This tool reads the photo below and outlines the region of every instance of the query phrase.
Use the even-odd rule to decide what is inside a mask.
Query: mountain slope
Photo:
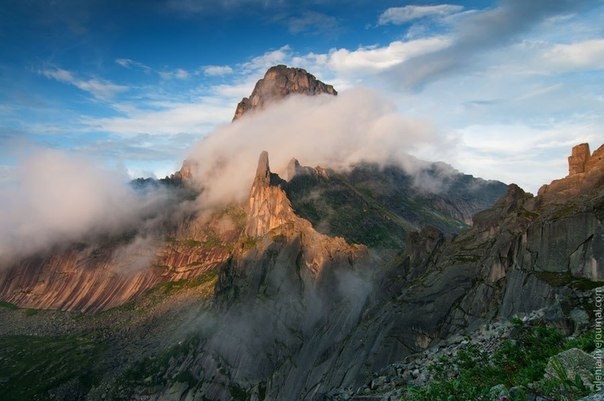
[[[66,371],[76,382],[54,377],[52,394],[80,394],[79,399],[123,399],[174,400],[198,397],[216,400],[277,399],[321,400],[338,389],[359,388],[374,371],[429,348],[452,335],[476,328],[481,324],[558,303],[559,315],[549,316],[549,322],[572,332],[574,323],[563,310],[580,310],[589,314],[589,305],[582,304],[592,288],[603,284],[604,187],[583,186],[569,199],[562,201],[549,192],[549,198],[534,197],[511,184],[506,195],[492,207],[474,216],[474,225],[457,235],[445,234],[430,226],[408,236],[405,261],[393,267],[367,248],[318,233],[309,222],[296,215],[283,187],[288,183],[270,171],[267,154],[262,154],[250,193],[247,218],[240,225],[231,252],[220,268],[215,297],[211,303],[197,292],[195,285],[175,292],[161,292],[139,296],[133,308],[106,311],[109,322],[129,320],[126,326],[109,325],[102,315],[81,318],[75,325],[62,327],[60,333],[77,333],[84,340],[104,333],[87,363],[98,368],[87,371],[94,381]],[[4,333],[29,334],[34,321],[21,310],[4,309],[0,316],[6,323]],[[72,337],[42,337],[40,341],[52,341],[53,347],[62,347]],[[584,174],[592,178],[601,167],[601,162]],[[45,326],[41,333],[57,333],[58,327]],[[11,342],[14,350],[16,337],[0,337]],[[565,185],[578,178],[566,177]],[[6,354],[7,364],[16,357]],[[53,319],[69,319],[59,315]]]
[[[301,166],[294,158],[288,168],[288,181],[285,189],[297,213],[312,222],[316,229],[329,235],[341,236],[354,243],[362,243],[373,248],[404,249],[407,234],[428,225],[434,226],[448,233],[456,233],[472,224],[472,215],[490,206],[505,193],[506,185],[496,181],[486,181],[462,174],[441,163],[426,163],[415,177],[396,165],[381,166],[366,163],[355,166],[349,171],[336,171],[319,167],[315,168]]]
[[[292,159],[285,179],[271,171],[268,153],[261,152],[246,202],[203,211],[191,195],[167,204],[158,216],[151,216],[157,231],[145,231],[140,227],[113,237],[90,237],[78,244],[59,244],[53,249],[1,267],[0,279],[0,383],[0,391],[6,399],[143,400],[326,400],[334,392],[361,387],[375,371],[436,346],[452,335],[470,333],[481,325],[548,306],[557,312],[547,322],[569,332],[576,328],[569,311],[589,316],[589,290],[604,283],[604,146],[592,153],[580,144],[569,159],[569,176],[543,187],[535,198],[512,183],[502,194],[502,184],[462,175],[441,164],[424,163],[413,175],[396,166],[358,165],[347,171],[302,166]],[[187,171],[170,179],[171,188],[178,191],[187,186]],[[58,308],[69,312],[21,308]]]
[[[137,179],[133,185],[141,191],[160,188],[169,194],[168,200],[150,214],[144,224],[152,227],[125,227],[120,231],[83,238],[75,243],[58,243],[52,248],[15,260],[0,260],[0,299],[23,307],[95,312],[118,306],[162,283],[198,277],[208,271],[217,269],[233,256],[240,233],[245,230],[252,241],[258,234],[245,227],[245,213],[260,213],[243,204],[224,204],[209,210],[201,205],[204,188],[193,187],[196,160],[186,160],[178,173],[158,182]],[[281,180],[280,184],[297,215],[311,222],[316,230],[329,236],[340,236],[350,243],[358,243],[396,255],[404,250],[406,234],[427,225],[433,225],[447,232],[456,232],[470,224],[472,214],[492,204],[505,191],[504,183],[488,182],[461,174],[442,164],[415,161],[421,167],[412,175],[396,165],[382,167],[372,164],[359,164],[348,171],[303,167],[293,160],[288,181]],[[275,66],[270,68],[256,86],[249,99],[250,105],[236,110],[257,113],[289,95],[337,95],[333,87],[320,81],[302,69]]]

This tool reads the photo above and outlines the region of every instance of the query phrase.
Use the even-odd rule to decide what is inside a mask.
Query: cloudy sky
[[[248,94],[270,65],[283,64],[304,68],[343,93],[368,93],[392,105],[403,120],[421,121],[431,126],[431,140],[442,146],[408,146],[416,156],[430,160],[442,160],[467,173],[518,184],[534,193],[540,185],[567,174],[566,158],[575,143],[589,142],[593,151],[604,142],[604,2],[596,0],[423,1],[323,0],[130,0],[4,0],[0,18],[0,183],[13,180],[22,160],[41,149],[50,149],[120,171],[125,177],[152,176],[163,177],[178,169],[195,142],[212,134],[231,121],[237,101]]]

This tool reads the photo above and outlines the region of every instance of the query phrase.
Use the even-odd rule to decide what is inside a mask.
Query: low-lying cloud
[[[368,90],[354,89],[340,94],[336,97],[327,95],[315,97],[293,96],[260,112],[252,113],[231,124],[219,128],[195,145],[188,158],[197,163],[196,180],[204,189],[203,201],[210,204],[239,201],[247,196],[255,172],[259,154],[264,150],[268,151],[272,170],[285,178],[283,173],[289,161],[295,156],[303,165],[315,166],[319,165],[336,169],[347,168],[358,162],[399,163],[411,171],[416,165],[408,155],[421,148],[441,143],[435,127],[427,121],[403,117],[389,101]]]
[[[169,199],[167,192],[159,190],[148,192],[135,191],[127,182],[127,177],[115,171],[108,171],[97,167],[87,159],[71,156],[55,150],[37,150],[20,164],[13,181],[5,184],[0,194],[0,261],[46,249],[58,243],[66,243],[85,240],[96,235],[110,235],[134,229],[140,230],[152,220],[157,212]]]

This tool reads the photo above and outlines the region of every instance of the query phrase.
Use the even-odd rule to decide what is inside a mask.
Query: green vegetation
[[[419,388],[409,388],[401,400],[408,401],[488,400],[489,390],[496,385],[503,384],[506,388],[519,387],[527,391],[531,386],[542,395],[546,395],[554,400],[562,400],[560,393],[560,386],[566,388],[567,396],[579,398],[590,393],[579,379],[569,380],[562,368],[555,379],[543,380],[545,369],[549,358],[565,350],[575,347],[588,352],[595,350],[593,330],[576,339],[566,340],[557,330],[539,326],[524,326],[516,320],[514,332],[495,353],[488,353],[473,346],[459,352],[453,360],[442,359],[429,368],[434,378],[430,385]],[[525,400],[524,396],[519,395],[512,400]]]
[[[1,301],[0,299],[0,307],[3,308],[9,309],[11,310],[15,310],[19,308],[17,305],[5,301]]]
[[[147,291],[147,294],[153,298],[162,299],[188,289],[191,289],[203,286],[202,290],[205,294],[206,290],[211,291],[218,279],[219,271],[214,269],[205,272],[194,278],[164,282],[153,288]]]
[[[202,242],[194,239],[184,239],[183,241],[182,239],[182,244],[188,247],[197,247],[202,245]]]
[[[503,183],[479,183],[474,177],[457,174],[449,175],[447,169],[437,165],[424,172],[426,181],[431,184],[442,183],[437,194],[421,189],[422,183],[395,165],[381,167],[375,164],[359,164],[346,173],[331,171],[326,176],[304,175],[295,176],[287,185],[285,189],[294,209],[298,215],[310,221],[317,230],[325,234],[342,237],[351,243],[360,243],[376,249],[404,249],[407,234],[422,226],[431,225],[446,233],[456,233],[467,227],[462,218],[460,210],[474,211],[478,208],[491,206],[507,189]]]
[[[47,337],[25,336],[5,336],[0,338],[0,393],[3,401],[18,400],[40,400],[65,399],[58,392],[61,388],[68,389],[70,394],[84,394],[99,381],[101,369],[99,361],[107,348],[105,344],[90,336],[69,336]]]
[[[244,250],[248,250],[254,248],[258,243],[260,239],[260,237],[255,237],[247,236],[242,240],[241,245]]]
[[[247,215],[245,210],[242,206],[233,205],[224,209],[221,215],[222,216],[223,214],[229,216],[235,224],[238,229],[242,230],[245,226]]]

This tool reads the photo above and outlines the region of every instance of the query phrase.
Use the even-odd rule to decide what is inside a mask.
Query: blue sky
[[[433,1],[351,1],[193,0],[121,1],[109,0],[5,0],[0,17],[0,182],[10,181],[23,158],[40,149],[51,149],[82,157],[131,177],[156,175],[160,178],[178,169],[194,143],[231,121],[237,101],[251,93],[254,84],[272,64],[302,67],[342,92],[358,87],[370,88],[396,107],[398,114],[430,123],[442,145],[415,148],[415,155],[428,160],[444,160],[461,171],[491,179],[514,182],[531,191],[567,173],[566,157],[575,143],[589,142],[593,150],[604,142],[604,5],[602,1],[569,0]]]

